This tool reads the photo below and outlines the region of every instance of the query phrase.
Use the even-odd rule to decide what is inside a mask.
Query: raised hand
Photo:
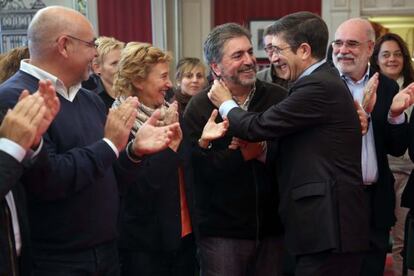
[[[226,101],[232,99],[232,95],[230,91],[226,85],[223,80],[219,80],[215,79],[213,84],[209,92],[208,91],[208,96],[210,100],[216,107],[220,107],[221,104]]]
[[[156,110],[151,116],[140,128],[136,134],[132,147],[134,154],[138,156],[141,156],[158,152],[167,148],[178,131],[181,132],[180,128],[179,123],[174,123],[170,125],[164,126],[157,126],[157,122],[160,117],[160,111]]]
[[[180,127],[180,126],[177,128],[172,129],[171,143],[170,141],[169,146],[173,151],[177,152],[179,146],[182,140],[183,136],[182,131]]]
[[[379,74],[377,71],[370,79],[364,89],[363,95],[362,106],[366,113],[370,114],[374,108],[376,102],[377,96],[377,90],[379,82],[378,77],[379,79]]]
[[[369,116],[357,101],[355,99],[354,103],[358,116],[360,123],[362,136],[366,134],[368,130],[369,124],[368,118]]]
[[[122,151],[125,147],[127,143],[130,133],[132,127],[136,118],[137,112],[137,108],[139,104],[137,97],[128,97],[124,102],[119,105],[116,109],[112,108],[109,111],[106,122],[105,127],[104,133],[104,137],[110,140],[116,147],[118,151]]]
[[[219,123],[216,123],[215,120],[218,114],[218,110],[214,109],[211,114],[210,117],[204,127],[199,141],[199,145],[204,148],[206,148],[211,141],[219,138],[223,136],[226,132],[228,128],[229,124],[227,118],[224,118],[223,122]]]
[[[60,109],[60,102],[56,94],[55,88],[52,84],[50,80],[40,80],[39,83],[38,91],[33,94],[38,95],[43,98],[46,109],[44,116],[40,123],[33,145],[33,147],[37,147],[39,144],[42,136],[47,130],[54,119],[58,113]]]
[[[390,116],[392,117],[396,117],[400,115],[404,112],[404,110],[410,106],[414,103],[414,82],[410,84],[406,87],[406,88],[400,91],[394,96],[390,109]]]
[[[178,104],[175,100],[168,108],[165,112],[164,122],[166,126],[167,125],[177,122],[178,122]]]
[[[26,150],[33,146],[33,144],[38,133],[38,130],[41,125],[47,111],[44,100],[39,94],[29,95],[29,92],[26,90],[22,92],[19,101],[13,109],[8,111],[0,127],[0,137],[3,137],[13,141],[18,144]]]

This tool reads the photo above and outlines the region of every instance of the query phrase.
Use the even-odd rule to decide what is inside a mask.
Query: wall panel
[[[112,36],[123,41],[127,42],[131,41],[152,42],[151,19],[151,0],[125,0],[121,1],[109,0],[98,0],[99,28],[99,35]]]

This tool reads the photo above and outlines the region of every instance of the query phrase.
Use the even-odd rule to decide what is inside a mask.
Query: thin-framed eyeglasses
[[[96,40],[98,39],[95,38],[91,41],[86,41],[82,39],[69,35],[65,35],[68,37],[75,40],[79,41],[83,43],[89,47],[97,48],[99,45]]]
[[[331,42],[333,49],[338,49],[345,45],[348,49],[354,49],[358,48],[361,44],[366,43],[372,41],[370,40],[363,42],[362,42],[355,40],[344,40],[346,41],[340,40],[339,39]]]
[[[285,50],[289,48],[291,48],[291,46],[288,46],[281,48],[277,46],[271,45],[269,45],[264,48],[264,49],[266,53],[270,55],[271,54],[275,54],[279,55]]]

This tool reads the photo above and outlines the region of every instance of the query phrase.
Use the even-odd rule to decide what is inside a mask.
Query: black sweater
[[[202,130],[214,107],[207,96],[210,86],[207,89],[194,96],[190,101],[184,114],[184,118],[189,130],[189,135],[194,147],[193,161],[195,180],[195,197],[197,217],[201,236],[213,236],[233,238],[254,239],[272,235],[276,235],[282,233],[282,227],[277,213],[278,203],[278,190],[273,162],[268,161],[266,165],[257,160],[244,161],[240,150],[229,150],[228,146],[232,140],[233,134],[229,132],[222,138],[213,141],[211,150],[203,150],[197,146],[197,142],[201,135]],[[267,83],[257,81],[255,94],[249,106],[249,111],[262,111],[285,98],[287,92],[282,87]],[[269,143],[268,148],[268,154],[271,154],[274,143]],[[217,121],[223,121],[220,117]]]

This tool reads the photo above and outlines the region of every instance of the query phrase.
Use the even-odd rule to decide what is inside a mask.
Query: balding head
[[[38,11],[33,18],[29,26],[28,31],[29,48],[31,57],[35,59],[41,55],[43,56],[48,55],[53,48],[53,44],[60,35],[76,33],[79,29],[87,27],[93,30],[92,26],[86,18],[82,14],[75,10],[60,6],[49,6]]]
[[[371,24],[368,20],[360,18],[352,18],[348,20],[347,20],[340,25],[337,29],[336,34],[339,32],[351,32],[363,38],[363,40],[368,41],[368,40],[375,41],[375,32]]]

